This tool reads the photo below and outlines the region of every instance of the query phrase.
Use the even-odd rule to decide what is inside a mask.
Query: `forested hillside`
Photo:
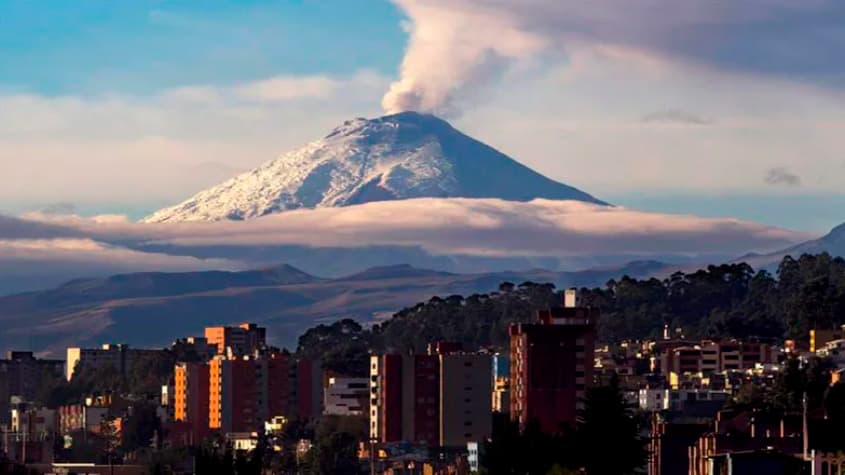
[[[745,263],[712,266],[692,273],[676,273],[664,280],[654,279],[640,280],[628,277],[609,281],[604,288],[582,289],[583,304],[602,308],[598,335],[603,342],[659,336],[665,324],[689,337],[728,337],[778,340],[785,337],[806,338],[809,328],[831,328],[845,323],[845,260],[825,254],[801,256],[798,260],[787,256],[781,263],[775,276],[765,271],[756,272]],[[531,320],[535,310],[562,302],[561,292],[552,285],[527,282],[518,285],[503,283],[496,292],[466,296],[436,297],[400,311],[390,319],[368,330],[350,319],[309,329],[299,340],[299,352],[324,359],[326,366],[342,372],[366,370],[368,352],[373,351],[422,351],[429,342],[439,340],[463,342],[476,347],[506,348],[509,323]]]

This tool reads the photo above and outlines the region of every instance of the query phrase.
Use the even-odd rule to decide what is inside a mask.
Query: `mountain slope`
[[[77,280],[51,290],[0,297],[0,350],[29,349],[58,356],[69,346],[94,346],[108,342],[120,342],[142,347],[164,346],[178,337],[201,334],[203,326],[251,321],[267,326],[274,344],[292,346],[303,331],[317,323],[348,317],[366,322],[394,312],[435,295],[470,294],[494,291],[501,282],[552,282],[560,288],[571,286],[601,286],[609,279],[627,274],[636,277],[665,274],[668,267],[656,262],[646,262],[613,269],[561,272],[538,270],[471,274],[452,274],[402,266],[382,267],[334,280],[318,279],[288,268],[240,272],[204,272],[161,274],[126,274],[104,279]]]
[[[756,268],[775,269],[785,256],[790,255],[796,258],[803,254],[812,254],[827,253],[833,256],[845,257],[845,222],[835,227],[827,234],[819,238],[801,243],[782,250],[770,253],[749,255],[743,256],[734,260],[733,262],[744,261]]]
[[[159,211],[145,218],[144,222],[167,222],[253,218],[289,209],[354,205],[367,202],[424,197],[498,198],[508,200],[525,201],[537,198],[583,201],[604,204],[587,193],[547,178],[490,147],[459,132],[446,122],[432,115],[404,112],[369,120],[360,118],[348,121],[323,138],[200,193],[180,204]]]

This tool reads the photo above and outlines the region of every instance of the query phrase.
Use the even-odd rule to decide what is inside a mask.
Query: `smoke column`
[[[805,20],[808,15],[822,22],[845,11],[835,0],[740,0],[732,2],[717,2],[709,0],[507,0],[391,0],[408,18],[405,28],[409,35],[409,42],[400,69],[400,78],[391,85],[381,103],[387,113],[411,110],[449,115],[456,112],[466,99],[497,76],[509,63],[544,52],[561,55],[581,50],[594,54],[609,46],[618,53],[635,52],[629,57],[660,57],[729,70],[772,73],[771,65],[778,65],[774,72],[788,78],[809,69],[842,75],[841,61],[831,60],[841,54],[842,40],[819,41],[814,29],[818,24]],[[760,59],[745,66],[732,55]],[[714,37],[721,44],[731,44],[731,52],[714,46]],[[782,48],[784,36],[791,38],[790,48]],[[749,29],[761,37],[748,42]],[[813,55],[796,55],[793,51],[814,51]],[[797,40],[803,47],[792,45]]]
[[[499,64],[538,52],[546,43],[542,37],[524,30],[513,22],[514,17],[493,7],[481,9],[464,7],[462,2],[451,2],[447,0],[393,0],[408,15],[410,22],[404,26],[410,35],[408,47],[401,66],[399,79],[391,85],[382,102],[385,112],[392,113],[411,110],[449,115],[454,109],[454,100],[469,90],[481,86],[492,78]]]

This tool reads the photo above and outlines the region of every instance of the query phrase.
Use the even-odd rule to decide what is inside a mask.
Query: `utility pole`
[[[807,393],[805,367],[803,356],[799,360],[799,368],[801,372],[802,386],[802,426],[803,460],[809,460],[808,455],[808,398]]]
[[[369,439],[370,443],[370,471],[371,475],[375,475],[375,445],[376,439],[372,437]]]
[[[802,419],[802,427],[803,449],[803,458],[805,461],[809,460],[808,455],[808,407],[807,392],[805,387],[803,394],[802,401],[803,410]]]

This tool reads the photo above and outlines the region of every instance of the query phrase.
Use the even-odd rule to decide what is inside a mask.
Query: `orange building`
[[[266,346],[266,329],[253,323],[244,323],[234,327],[225,326],[205,327],[205,337],[208,344],[216,345],[218,354],[225,354],[228,347],[231,348],[233,354],[238,355],[249,354]]]
[[[189,437],[196,441],[200,441],[208,434],[209,424],[210,369],[208,364],[192,362],[193,363],[180,363],[175,367],[174,404],[174,420],[188,424],[189,432]]]

